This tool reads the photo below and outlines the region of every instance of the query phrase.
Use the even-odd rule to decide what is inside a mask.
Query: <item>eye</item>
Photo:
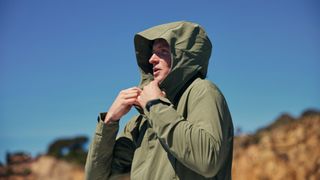
[[[167,48],[155,48],[157,49],[153,49],[152,54],[155,54],[160,57],[165,58],[169,58],[167,57],[171,56],[170,50]]]
[[[161,49],[161,54],[164,55],[169,55],[170,54],[169,50],[165,49]]]

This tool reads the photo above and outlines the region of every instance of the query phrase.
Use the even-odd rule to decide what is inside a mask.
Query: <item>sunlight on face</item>
[[[153,72],[154,80],[159,82],[160,83],[165,79],[170,72],[171,68],[171,54],[169,44],[163,39],[158,39],[154,41],[153,47],[153,51],[152,55],[149,60],[149,63],[153,65]]]

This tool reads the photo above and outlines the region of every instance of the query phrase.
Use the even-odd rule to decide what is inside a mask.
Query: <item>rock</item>
[[[320,113],[313,110],[314,111],[307,111],[298,119],[294,120],[291,116],[287,115],[280,116],[276,121],[266,128],[261,129],[255,134],[238,137],[235,138],[234,147],[234,155],[232,172],[233,179],[239,180],[258,179],[267,180],[271,179],[284,180],[291,179],[295,180],[306,179],[320,179],[320,153],[319,149],[320,145]]]
[[[33,174],[35,178],[40,180],[44,179],[49,180],[75,180],[84,179],[84,169],[81,167],[74,164],[72,164],[62,160],[58,160],[53,157],[49,156],[40,156],[36,162],[32,164],[31,169]]]

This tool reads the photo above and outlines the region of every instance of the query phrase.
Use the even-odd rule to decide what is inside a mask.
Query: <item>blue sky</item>
[[[254,132],[257,128],[267,125],[282,113],[288,113],[296,117],[309,108],[320,109],[320,21],[319,0],[307,1],[285,0],[280,2],[275,0],[267,1],[240,1],[227,2],[203,0],[196,1],[160,1],[155,3],[139,1],[79,1],[74,0],[62,1],[34,1],[2,0],[0,6],[0,160],[3,161],[6,151],[26,150],[34,155],[45,152],[48,144],[57,138],[72,137],[79,135],[91,136],[94,131],[98,112],[106,111],[120,90],[137,85],[140,79],[136,64],[133,43],[134,34],[152,26],[164,23],[182,20],[197,22],[205,28],[213,43],[213,52],[208,71],[208,78],[219,86],[227,99],[235,127],[240,127],[246,132]],[[133,110],[121,120],[121,127],[137,111]]]

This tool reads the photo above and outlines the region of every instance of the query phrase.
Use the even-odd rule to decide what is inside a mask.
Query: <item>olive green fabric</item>
[[[167,94],[168,97],[172,102],[176,95],[189,79],[198,74],[202,77],[206,77],[209,59],[211,54],[212,45],[204,30],[199,25],[188,22],[175,22],[172,23],[161,25],[146,30],[137,34],[134,39],[136,54],[142,77],[140,85],[142,87],[150,82],[153,78],[152,66],[148,61],[151,56],[152,50],[152,45],[154,40],[159,38],[164,39],[167,41],[171,48],[172,58],[172,68],[170,73],[165,80],[161,83],[161,87]]]
[[[199,25],[188,22],[175,22],[154,27],[137,34],[134,40],[138,64],[141,72],[141,81],[139,86],[142,88],[152,80],[152,66],[147,62],[151,55],[153,40],[160,38],[165,39],[171,47],[172,59],[171,72],[161,84],[160,88],[166,92],[167,98],[160,98],[161,102],[151,107],[149,112],[144,108],[142,112],[133,118],[127,123],[123,132],[115,139],[119,127],[117,123],[107,125],[99,121],[87,158],[86,169],[86,179],[124,179],[128,178],[140,180],[183,179],[187,180],[202,179],[231,179],[233,136],[233,126],[231,116],[226,101],[220,90],[211,82],[204,79],[207,73],[207,69],[212,47],[211,43],[205,32]]]

